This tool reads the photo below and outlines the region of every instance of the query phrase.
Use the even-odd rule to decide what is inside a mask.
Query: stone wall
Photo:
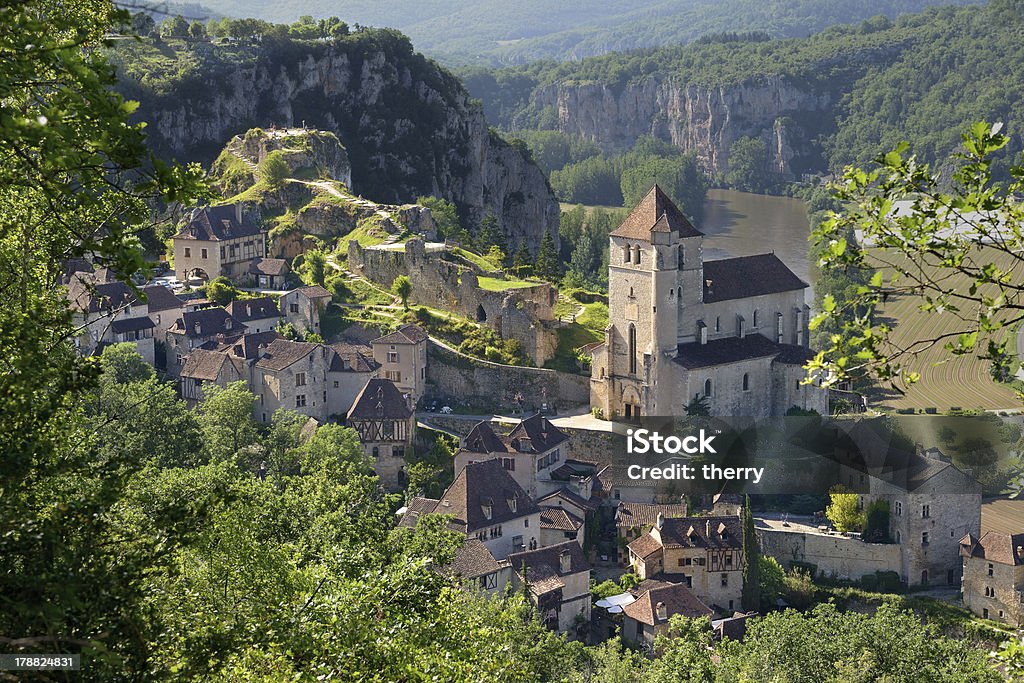
[[[901,547],[896,544],[878,544],[866,543],[858,539],[837,534],[827,535],[801,531],[784,531],[758,526],[755,531],[762,554],[773,557],[786,568],[791,568],[794,562],[813,564],[821,575],[839,579],[860,580],[863,576],[879,571],[901,572]]]
[[[416,238],[405,243],[404,249],[363,247],[355,239],[349,242],[348,259],[349,269],[388,289],[399,275],[406,275],[412,283],[411,301],[442,310],[449,310],[491,327],[504,338],[517,340],[535,364],[540,365],[555,355],[558,342],[554,309],[558,296],[558,290],[547,283],[499,291],[481,289],[476,273],[467,266],[455,261],[445,250],[427,251],[423,240]]]
[[[458,353],[440,345],[432,339],[428,348],[427,393],[452,400],[461,407],[478,408],[483,412],[510,411],[519,410],[513,398],[520,391],[525,398],[524,408],[528,411],[540,409],[545,389],[548,403],[552,403],[561,411],[587,404],[589,400],[589,378],[548,369],[503,365],[477,359]]]

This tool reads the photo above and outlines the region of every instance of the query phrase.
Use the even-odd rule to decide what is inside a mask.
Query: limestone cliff
[[[157,152],[165,156],[209,162],[230,138],[252,127],[306,126],[336,133],[346,147],[351,164],[351,189],[357,194],[388,204],[408,203],[425,194],[454,200],[468,226],[475,226],[488,211],[496,215],[513,246],[523,240],[535,252],[546,229],[557,239],[558,204],[541,170],[516,149],[489,131],[482,111],[453,75],[413,51],[407,39],[392,31],[367,30],[334,42],[268,40],[250,45],[205,43],[179,54],[201,62],[187,77],[169,72],[156,87],[152,74],[143,74],[122,58],[126,94],[141,101],[138,117],[147,121],[149,140]]]
[[[810,169],[818,153],[811,147],[811,136],[804,122],[829,111],[833,97],[828,93],[792,83],[781,77],[767,77],[732,85],[702,86],[683,83],[668,77],[656,75],[641,82],[620,87],[599,83],[559,83],[536,88],[532,104],[537,110],[554,109],[560,130],[594,141],[607,150],[627,149],[641,136],[650,135],[669,141],[684,151],[694,153],[708,173],[717,175],[729,171],[729,146],[739,138],[745,136],[763,138],[771,155],[770,164],[775,171],[788,178]]]

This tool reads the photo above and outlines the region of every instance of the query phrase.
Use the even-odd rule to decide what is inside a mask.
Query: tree
[[[496,216],[492,213],[488,211],[482,218],[477,232],[476,243],[481,252],[486,253],[491,247],[498,246],[504,254],[506,250],[506,243],[505,235]]]
[[[559,271],[559,265],[552,235],[549,231],[545,231],[541,241],[534,268],[536,274],[540,277],[551,280],[557,279]]]
[[[207,298],[211,301],[221,306],[225,306],[238,297],[239,292],[228,278],[224,276],[218,276],[206,284],[204,289]]]
[[[772,181],[768,167],[768,155],[767,146],[761,138],[741,137],[732,144],[729,149],[729,171],[725,174],[724,181],[733,188],[750,192],[764,192],[770,185]]]
[[[908,154],[907,142],[875,160],[874,170],[849,169],[835,194],[848,208],[832,215],[814,231],[813,237],[823,248],[821,269],[864,270],[881,261],[863,250],[849,248],[849,233],[857,229],[874,254],[885,253],[886,275],[879,269],[869,282],[850,292],[846,300],[830,294],[822,303],[821,311],[811,322],[812,329],[834,320],[849,334],[849,344],[843,348],[836,337],[807,367],[830,385],[861,369],[899,389],[920,380],[920,375],[907,361],[922,351],[941,343],[952,356],[975,355],[991,364],[994,375],[1002,376],[1019,366],[1005,330],[1016,330],[1024,320],[1024,290],[1015,274],[1024,259],[1024,233],[1020,231],[1024,213],[1014,198],[1024,192],[1024,165],[1009,169],[1010,183],[995,183],[992,166],[996,154],[1010,142],[999,124],[975,123],[961,136],[964,151],[953,157],[952,190],[947,190],[940,175]],[[893,343],[891,326],[870,316],[887,298],[904,295],[918,298],[921,310],[942,316],[947,322],[934,334],[917,335],[907,343]],[[893,202],[909,198],[909,209],[896,214],[892,211]],[[852,309],[860,312],[844,319],[845,312]]]
[[[296,269],[298,271],[303,282],[308,285],[324,285],[328,267],[326,253],[320,249],[311,249],[301,254],[302,260],[300,264]]]
[[[709,398],[705,395],[702,394],[694,397],[684,408],[686,415],[691,416],[710,416],[710,405]]]
[[[284,153],[280,150],[272,150],[260,163],[258,167],[259,177],[271,190],[279,190],[285,183],[291,173],[291,170]]]
[[[449,237],[455,238],[462,230],[455,205],[451,202],[442,198],[422,196],[417,199],[417,204],[430,209],[431,216],[437,228],[439,234],[442,238]]]
[[[188,33],[188,37],[194,41],[207,40],[207,35],[206,26],[202,23],[198,21],[193,21],[189,24]]]
[[[862,529],[864,522],[864,515],[859,506],[859,496],[840,485],[835,485],[829,490],[830,502],[826,509],[826,515],[839,531],[847,532]]]
[[[197,414],[203,433],[206,449],[212,462],[234,458],[243,448],[257,443],[258,431],[252,417],[256,397],[249,391],[245,381],[231,382],[226,388],[212,383],[203,384],[203,399],[198,407]]]
[[[745,496],[744,505],[741,511],[742,539],[742,575],[743,579],[741,601],[744,609],[748,611],[760,611],[761,607],[760,599],[761,595],[759,553],[755,534],[753,517],[749,496]]]
[[[146,362],[139,353],[135,344],[128,342],[123,342],[110,345],[104,348],[100,357],[100,366],[103,380],[124,384],[154,378],[155,372],[152,366]]]
[[[762,610],[775,605],[777,601],[783,594],[785,590],[785,571],[774,557],[759,555],[758,559],[759,567],[758,571],[760,586],[760,606]]]
[[[392,293],[399,297],[405,310],[409,308],[408,302],[412,292],[412,284],[409,278],[403,275],[399,275],[394,279],[392,286]]]
[[[864,515],[864,527],[863,538],[869,542],[884,543],[889,541],[890,508],[888,502],[881,500],[877,500],[870,504],[867,508]]]
[[[175,15],[167,19],[161,24],[160,31],[161,36],[165,37],[182,38],[188,37],[189,27],[188,23],[181,15]]]
[[[152,16],[146,12],[138,12],[131,15],[131,29],[137,35],[143,37],[149,37],[156,34],[156,23]]]

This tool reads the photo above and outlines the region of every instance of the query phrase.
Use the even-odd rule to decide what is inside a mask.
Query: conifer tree
[[[559,265],[553,239],[550,232],[545,232],[537,256],[535,268],[536,274],[541,277],[547,279],[552,279],[557,278],[559,271]]]
[[[742,537],[742,571],[743,583],[741,597],[741,602],[744,609],[748,611],[760,611],[760,583],[758,553],[757,543],[754,530],[754,525],[749,496],[744,498],[744,503],[741,513]]]

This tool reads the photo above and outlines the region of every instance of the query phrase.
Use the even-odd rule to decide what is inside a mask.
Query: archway
[[[928,570],[923,570],[921,574],[921,585],[927,586],[929,581],[929,577]]]
[[[476,315],[476,322],[486,322],[487,318],[486,312],[481,303],[477,308]]]

